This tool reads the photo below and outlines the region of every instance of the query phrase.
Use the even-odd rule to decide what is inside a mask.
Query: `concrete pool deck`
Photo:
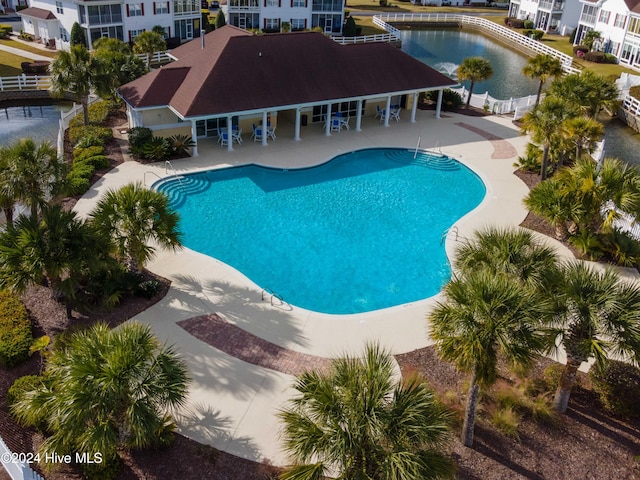
[[[172,284],[166,297],[133,319],[151,324],[160,339],[176,346],[188,365],[193,379],[187,405],[178,418],[181,433],[195,440],[248,459],[282,465],[288,463],[279,443],[277,412],[294,393],[291,386],[300,365],[324,367],[324,359],[347,353],[360,353],[366,341],[378,341],[395,355],[430,345],[426,315],[440,296],[374,312],[342,316],[323,314],[276,302],[272,306],[268,294],[263,300],[262,289],[239,272],[219,261],[188,249],[176,253],[160,251],[147,269],[171,280]],[[309,125],[301,130],[302,141],[293,141],[293,126],[280,121],[277,128],[277,140],[264,147],[244,135],[244,144],[229,152],[212,140],[199,141],[199,157],[173,161],[172,165],[125,162],[108,173],[85,194],[75,207],[80,215],[86,215],[105,191],[135,181],[150,185],[159,178],[194,171],[255,163],[278,168],[296,168],[320,164],[339,154],[356,149],[372,147],[401,147],[415,149],[419,139],[422,148],[435,149],[458,160],[475,171],[486,184],[486,198],[474,211],[457,221],[446,238],[446,249],[450,257],[459,242],[472,235],[473,231],[488,225],[518,226],[528,214],[521,202],[529,189],[513,174],[516,157],[523,154],[528,140],[506,117],[471,117],[447,113],[437,120],[433,111],[418,111],[416,124],[408,123],[408,112],[403,112],[404,118],[386,128],[373,118],[364,119],[361,132],[343,131],[326,137],[320,125]],[[572,256],[560,243],[547,239],[564,256]]]

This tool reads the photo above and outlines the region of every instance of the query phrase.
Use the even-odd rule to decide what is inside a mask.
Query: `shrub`
[[[68,130],[69,139],[71,143],[75,145],[83,138],[88,136],[100,138],[104,142],[112,138],[113,133],[111,129],[106,127],[101,127],[93,125],[86,126],[82,125],[80,126],[71,126]]]
[[[185,135],[175,135],[170,138],[172,153],[179,156],[189,156],[189,149],[195,146],[195,142],[193,142],[191,136]]]
[[[540,30],[535,30],[527,29],[522,32],[522,34],[535,40],[541,40],[544,35],[544,31]]]
[[[505,26],[509,26],[512,22],[512,20],[516,17],[504,17],[503,21],[504,21]]]
[[[574,55],[578,55],[578,52],[582,52],[582,54],[584,54],[589,51],[589,48],[583,45],[578,45],[573,47],[573,51]]]
[[[625,417],[640,417],[640,369],[632,365],[619,361],[611,360],[601,367],[592,368],[589,373],[594,389],[598,394],[603,405],[609,410]]]
[[[95,124],[99,125],[104,123],[108,117],[111,110],[111,103],[106,100],[101,100],[93,103],[89,105],[88,109],[89,119],[90,124]],[[71,126],[83,126],[83,115],[78,115],[71,120],[69,124]]]
[[[519,438],[518,429],[521,418],[520,414],[512,406],[506,406],[508,407],[499,408],[495,411],[492,417],[492,421],[496,428],[504,434],[513,438]]]
[[[20,400],[25,392],[32,391],[43,384],[43,377],[34,375],[26,375],[16,379],[8,390],[6,396],[7,404],[11,407],[15,403]]]
[[[556,390],[560,383],[561,378],[565,367],[565,365],[557,363],[555,363],[544,369],[543,374],[543,378],[546,384],[549,391],[553,391]],[[576,375],[572,390],[579,388],[582,384],[579,376]]]
[[[142,151],[143,146],[147,143],[152,140],[153,136],[152,130],[146,127],[134,127],[128,131],[128,140],[130,149],[132,153],[136,155],[140,155]]]
[[[168,157],[172,152],[172,145],[170,140],[166,138],[162,137],[154,137],[142,147],[142,153],[144,158],[155,161],[164,159]]]
[[[534,144],[528,143],[526,147],[526,151],[524,156],[518,157],[517,162],[513,165],[525,171],[537,173],[540,171],[541,166],[542,154],[542,150]]]
[[[29,349],[33,341],[31,327],[31,323],[26,309],[17,296],[8,291],[0,291],[0,364],[8,368],[23,362],[28,358]]]
[[[93,166],[95,170],[105,169],[110,167],[110,161],[108,157],[104,155],[97,155],[84,159],[83,162]]]
[[[156,280],[148,280],[142,282],[138,284],[134,291],[135,295],[143,298],[150,299],[160,292],[161,284]]]
[[[132,295],[143,281],[143,277],[139,273],[127,271],[123,265],[114,261],[113,263],[109,263],[100,270],[89,277],[82,294],[83,296],[82,301],[89,306],[100,306],[107,309],[113,308],[127,295]]]
[[[534,27],[534,22],[530,20],[524,20],[523,23],[523,27],[526,29],[533,29]]]
[[[13,27],[11,25],[5,24],[0,24],[0,38],[8,38],[10,33],[13,31]]]
[[[450,89],[443,89],[442,109],[446,111],[456,110],[463,104],[463,100],[460,94]],[[427,93],[426,98],[433,102],[437,102],[438,95],[438,91],[431,91]]]
[[[606,63],[606,57],[604,52],[596,51],[588,51],[590,52],[585,52],[583,58],[588,61],[590,61],[596,63]]]
[[[511,27],[511,28],[520,29],[524,28],[524,20],[518,19],[513,17],[507,25]]]
[[[78,175],[74,175],[72,171],[67,177],[66,182],[65,192],[67,196],[73,197],[82,195],[89,189],[90,185],[90,176],[89,178]]]
[[[100,146],[91,146],[89,147],[76,147],[73,152],[74,161],[81,161],[96,155],[104,155],[104,147]]]
[[[103,142],[99,137],[91,135],[87,135],[79,140],[77,144],[76,143],[75,148],[85,148],[93,146],[102,146]]]

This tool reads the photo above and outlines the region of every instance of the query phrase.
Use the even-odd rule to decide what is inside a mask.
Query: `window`
[[[198,0],[174,0],[174,13],[179,15],[183,15],[200,14],[201,8],[201,2]]]
[[[625,28],[626,20],[627,16],[623,14],[616,14],[614,23],[615,27],[621,28]]]
[[[619,50],[620,44],[621,43],[611,41],[606,49],[607,53],[610,53],[617,56]]]
[[[130,30],[129,33],[129,39],[130,41],[134,41],[137,36],[138,36],[145,31],[144,29],[141,29],[137,30]]]
[[[127,4],[127,16],[132,17],[139,16],[143,16],[144,14],[144,5],[140,3],[135,3],[131,4]]]
[[[279,7],[280,0],[265,0],[265,7]]]
[[[59,32],[60,37],[61,41],[67,42],[69,41],[69,37],[68,33],[64,27],[60,27]]]
[[[303,7],[303,8],[307,7],[306,0],[292,0],[291,5],[293,7]]]
[[[169,12],[169,2],[154,2],[154,14],[168,14]]]
[[[264,30],[268,32],[279,32],[280,30],[280,19],[278,18],[272,18],[268,19],[264,19]]]
[[[88,24],[95,25],[117,23],[122,22],[121,5],[102,5],[100,6],[88,6]],[[81,22],[85,23],[84,13],[84,9],[80,9],[81,17]]]
[[[639,34],[640,32],[640,19],[636,18],[631,18],[629,25],[628,32],[630,33]]]
[[[600,13],[598,21],[602,23],[608,24],[610,16],[610,12],[605,10],[602,10]]]
[[[56,7],[56,11],[58,14],[62,14],[64,13],[63,9],[63,5],[61,1],[56,1],[55,3]]]
[[[291,19],[291,30],[293,31],[297,31],[304,30],[306,27],[306,19]]]

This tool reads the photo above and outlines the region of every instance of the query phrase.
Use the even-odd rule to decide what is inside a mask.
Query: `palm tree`
[[[603,125],[597,121],[591,118],[583,116],[567,119],[562,126],[562,134],[571,140],[575,148],[575,160],[581,158],[583,152],[592,153],[595,147],[595,143],[603,136]]]
[[[527,76],[533,79],[539,79],[539,84],[535,106],[539,104],[542,89],[546,81],[551,77],[556,77],[562,75],[563,69],[561,61],[553,56],[544,54],[539,54],[534,57],[529,58],[527,64],[523,68],[522,73]]]
[[[556,176],[539,183],[533,187],[524,201],[525,206],[533,213],[542,217],[548,221],[555,229],[556,238],[561,240],[566,238],[568,233],[567,223],[577,221],[582,215],[582,206],[579,202],[575,201],[575,196],[570,192],[565,191],[562,182]]]
[[[2,151],[4,167],[3,174],[0,180],[0,193],[3,197],[24,203],[30,210],[33,217],[37,216],[39,207],[45,205],[50,198],[54,198],[61,192],[65,175],[65,164],[58,156],[55,148],[45,141],[37,145],[32,138],[19,140]]]
[[[96,91],[100,97],[114,99],[116,98],[116,89],[122,85],[132,81],[146,73],[147,73],[147,68],[142,60],[132,53],[131,49],[128,44],[118,39],[104,37],[96,40],[93,44],[94,54],[95,60],[99,62],[101,66],[93,79]]]
[[[64,299],[67,307],[67,314],[71,315],[71,303],[84,271],[98,266],[101,258],[100,251],[101,239],[96,237],[87,224],[78,218],[74,212],[64,212],[60,206],[46,206],[42,211],[42,218],[21,215],[15,224],[8,227],[0,236],[0,286],[21,293],[30,285],[46,282],[51,289],[52,296],[57,299]]]
[[[152,30],[150,31],[146,31],[137,36],[134,41],[133,49],[134,53],[139,53],[151,55],[156,52],[166,50],[166,43],[162,35]]]
[[[52,76],[52,93],[61,96],[66,92],[73,92],[82,105],[84,117],[84,124],[88,125],[89,121],[88,110],[88,98],[96,76],[99,75],[101,63],[91,56],[88,50],[83,45],[79,44],[71,47],[69,52],[62,50],[52,64],[51,68]]]
[[[497,375],[497,361],[499,354],[513,364],[527,366],[543,345],[544,337],[536,325],[536,317],[544,306],[536,292],[522,283],[514,280],[512,275],[496,274],[482,268],[452,279],[443,290],[445,303],[438,303],[429,317],[432,337],[441,358],[454,363],[458,369],[471,374],[462,435],[464,446],[472,446],[480,387],[488,387],[495,382]]]
[[[601,33],[599,31],[591,30],[586,33],[586,34],[582,42],[582,44],[591,50],[593,49],[593,44],[594,46],[595,41],[601,39],[602,37]]]
[[[0,146],[0,208],[3,212],[6,220],[7,226],[12,226],[13,224],[15,205],[17,201],[12,188],[5,188],[2,184],[2,179],[4,179],[8,168],[7,147],[1,148]]]
[[[330,475],[345,480],[386,479],[427,479],[453,476],[453,463],[440,450],[447,438],[450,415],[436,400],[433,392],[416,377],[396,382],[393,357],[378,346],[367,345],[363,359],[347,357],[334,360],[328,372],[324,374],[308,370],[298,378],[294,387],[299,393],[279,415],[284,425],[283,434],[285,449],[298,463],[281,476],[283,480],[320,480]]]
[[[474,233],[473,237],[464,243],[456,250],[454,260],[454,268],[463,275],[470,274],[479,269],[485,269],[492,275],[501,274],[510,275],[516,280],[532,286],[540,286],[548,283],[549,277],[555,269],[557,258],[552,249],[535,241],[530,231],[520,228],[487,227]]]
[[[92,223],[99,234],[112,240],[116,253],[130,271],[140,271],[153,256],[156,250],[149,243],[153,241],[163,247],[175,250],[182,246],[180,239],[181,235],[178,229],[179,215],[170,207],[168,198],[163,193],[148,189],[138,182],[129,184],[117,190],[111,190],[107,192],[90,215]]]
[[[13,407],[13,412],[21,422],[27,425],[44,424],[49,435],[41,446],[41,453],[71,453],[102,454],[106,464],[116,459],[119,447],[141,449],[150,446],[167,444],[176,425],[167,413],[167,409],[179,407],[184,403],[189,379],[186,366],[172,347],[163,346],[154,336],[149,326],[133,322],[112,330],[100,323],[86,330],[70,335],[62,347],[54,349],[48,360],[44,377],[46,381],[33,390],[22,395]]]
[[[492,67],[489,61],[481,57],[469,57],[464,59],[458,68],[457,73],[459,81],[469,80],[470,82],[468,97],[466,104],[466,108],[469,108],[470,103],[475,83],[485,80],[491,77],[493,73]]]
[[[640,286],[620,279],[612,269],[597,271],[583,263],[576,263],[564,265],[562,282],[558,284],[556,294],[563,308],[561,314],[554,318],[552,324],[556,329],[557,339],[553,346],[561,345],[566,352],[567,360],[554,400],[554,406],[560,412],[566,412],[571,390],[578,369],[582,363],[594,359],[599,366],[612,356],[625,358],[637,363],[640,359]]]
[[[522,131],[525,133],[530,133],[533,141],[538,144],[541,144],[543,152],[541,170],[541,180],[545,180],[547,176],[549,153],[550,148],[554,141],[564,120],[573,116],[573,112],[569,105],[562,100],[554,97],[548,97],[522,118]]]
[[[605,77],[594,73],[590,71],[586,70],[580,74],[573,74],[556,78],[549,87],[547,94],[552,95],[580,109],[582,113],[593,119],[603,107],[613,112],[617,110],[618,102],[618,91],[616,85],[611,81]]]

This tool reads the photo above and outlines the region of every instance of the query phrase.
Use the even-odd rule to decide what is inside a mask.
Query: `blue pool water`
[[[441,239],[443,234],[454,222],[477,206],[485,196],[485,185],[471,170],[450,158],[420,153],[414,161],[414,152],[404,149],[368,149],[341,155],[318,167],[290,171],[253,166],[238,167],[192,174],[158,183],[158,189],[166,193],[180,214],[185,246],[218,259],[236,268],[261,287],[267,287],[281,295],[287,303],[315,311],[334,314],[360,313],[416,301],[436,294],[450,277],[450,269]]]

